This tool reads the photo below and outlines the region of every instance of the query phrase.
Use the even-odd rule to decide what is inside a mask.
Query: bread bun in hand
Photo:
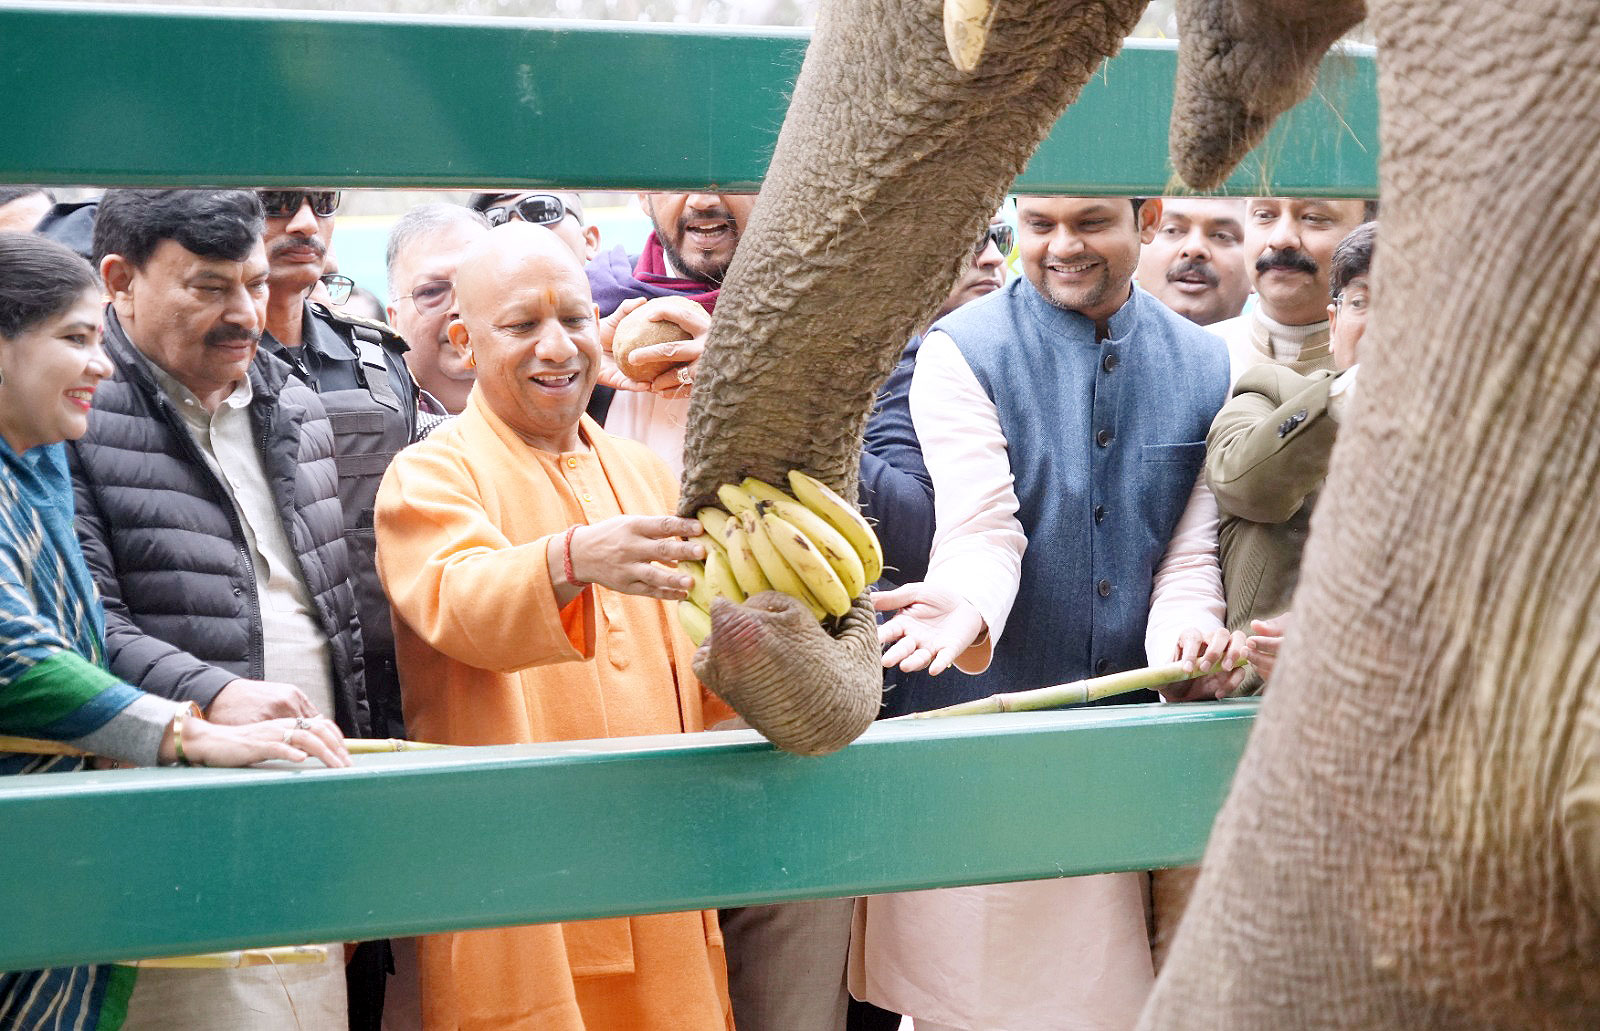
[[[672,307],[679,298],[651,298],[622,318],[618,324],[613,337],[612,352],[620,371],[626,376],[634,380],[647,383],[684,362],[678,359],[660,359],[635,362],[631,360],[633,353],[641,348],[689,339],[693,335],[672,321],[651,319],[650,314],[664,307]]]

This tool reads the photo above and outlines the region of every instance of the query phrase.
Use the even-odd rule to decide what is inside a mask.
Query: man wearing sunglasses
[[[577,193],[569,191],[535,191],[522,192],[479,193],[473,196],[468,206],[484,215],[492,228],[513,221],[521,221],[545,226],[563,240],[582,264],[587,265],[598,253],[600,241],[599,227],[584,224],[582,203]]]
[[[341,192],[330,190],[259,190],[266,215],[265,244],[269,268],[266,328],[260,347],[286,362],[300,379],[318,391],[332,426],[338,460],[338,490],[345,520],[345,537],[364,648],[366,687],[373,731],[377,736],[404,738],[390,611],[375,569],[374,506],[379,485],[391,459],[416,437],[419,393],[405,362],[406,343],[388,327],[308,299],[324,272]],[[348,968],[351,1028],[376,1028],[382,1015],[388,942],[366,942],[359,946]]]

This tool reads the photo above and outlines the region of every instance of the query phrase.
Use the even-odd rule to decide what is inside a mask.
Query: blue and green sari
[[[105,668],[103,611],[73,529],[73,497],[62,445],[34,448],[19,456],[0,438],[0,734],[82,743],[99,735],[140,697],[139,692],[111,675]],[[0,972],[0,1031],[51,1029],[107,1031],[121,1026],[136,971],[128,967],[86,966],[22,972]],[[83,758],[0,753],[0,774],[28,774],[75,770],[84,764]]]

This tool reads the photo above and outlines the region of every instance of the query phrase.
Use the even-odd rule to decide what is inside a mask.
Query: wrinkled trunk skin
[[[762,191],[721,295],[688,420],[682,512],[710,502],[717,486],[750,475],[781,484],[788,468],[801,468],[854,498],[862,432],[874,397],[911,335],[944,297],[1007,188],[1070,100],[1136,23],[1145,0],[1083,0],[1077,3],[1003,3],[984,59],[972,76],[958,74],[946,53],[939,0],[835,0],[824,4]],[[775,595],[758,605],[715,605],[712,636],[695,657],[696,673],[778,746],[809,755],[841,748],[869,725],[881,700],[881,668],[871,613],[861,600],[835,640],[809,620],[794,619],[795,604]]]
[[[1374,310],[1362,348],[1361,382],[1313,522],[1288,648],[1213,834],[1195,897],[1140,1026],[1155,1030],[1600,1028],[1600,804],[1600,692],[1595,669],[1600,650],[1600,223],[1593,191],[1600,173],[1600,7],[1591,0],[1462,0],[1418,4],[1378,0],[1371,13],[1380,52],[1382,199]],[[1194,153],[1175,154],[1181,174],[1212,180],[1220,141],[1195,141]],[[1225,53],[1225,40],[1184,38],[1183,45]]]

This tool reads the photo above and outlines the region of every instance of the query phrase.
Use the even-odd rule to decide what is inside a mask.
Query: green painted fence
[[[806,44],[806,33],[505,20],[439,20],[251,12],[154,11],[50,4],[0,5],[0,95],[7,98],[0,182],[114,185],[278,185],[479,187],[492,184],[609,189],[753,188],[762,178]],[[1175,56],[1172,45],[1134,41],[1096,76],[1038,153],[1017,188],[1046,193],[1127,195],[1167,191],[1166,139]],[[1369,52],[1331,57],[1321,92],[1290,115],[1263,148],[1277,193],[1376,196],[1375,66]],[[1237,192],[1260,192],[1261,162],[1252,158],[1229,185]]]
[[[818,760],[779,753],[751,731],[359,757],[355,769],[141,770],[0,778],[0,969],[454,928],[603,916],[1176,865],[1197,859],[1253,722],[1255,702],[1144,706],[878,724],[853,746]]]
[[[820,760],[781,755],[750,732],[362,757],[355,769],[155,770],[73,774],[0,780],[0,970],[310,940],[314,941],[1156,867],[1195,860],[1242,751],[1257,707],[1250,702],[881,724],[843,752]],[[106,185],[553,186],[588,188],[754,187],[761,179],[806,42],[804,33],[82,7],[0,3],[0,94],[7,98],[0,181]],[[1049,193],[1162,193],[1168,183],[1165,143],[1174,55],[1168,46],[1131,45],[1096,78],[1035,158],[1018,188]],[[1274,193],[1364,197],[1376,195],[1376,102],[1371,54],[1335,56],[1325,91],[1296,110],[1265,147]],[[1239,193],[1261,189],[1264,164],[1256,158],[1232,182]],[[663,131],[655,99],[672,97],[671,132]]]

